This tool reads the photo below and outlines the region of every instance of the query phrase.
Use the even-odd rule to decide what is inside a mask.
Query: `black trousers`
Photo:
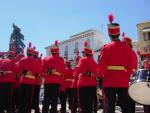
[[[32,102],[32,109],[35,109],[35,113],[40,113],[39,104],[39,97],[40,89],[40,85],[35,85],[34,88],[34,90]]]
[[[19,108],[18,113],[30,113],[31,111],[31,107],[33,95],[34,85],[25,84],[21,84],[19,91]]]
[[[69,107],[70,111],[72,108],[73,96],[73,88],[67,88],[66,91],[66,98],[68,99]]]
[[[2,88],[3,84],[4,83],[0,83],[0,113],[4,113],[3,98],[2,99],[3,96],[3,92],[2,94],[3,88],[2,90],[3,86]],[[1,79],[1,78],[0,77],[0,79]]]
[[[118,95],[118,98],[119,104],[122,110],[122,113],[135,113],[135,105],[131,102],[133,102],[129,96],[128,93],[128,88],[118,88],[107,87],[103,88],[103,99],[104,109],[104,113],[115,113],[115,107],[116,99],[116,95]]]
[[[98,107],[98,103],[97,94],[95,94],[95,98],[93,104],[94,102],[93,107],[93,113],[97,113]]]
[[[13,108],[13,112],[16,112],[14,111],[18,110],[19,106],[19,88],[15,88],[13,92],[13,97],[12,101],[13,105],[12,103]]]
[[[0,86],[0,113],[3,113],[5,109],[7,112],[8,113],[12,113],[12,103],[13,89],[13,83],[1,83]]]
[[[61,113],[66,113],[66,92],[64,91],[65,92],[60,92],[59,98],[61,106],[61,111],[60,109]]]
[[[77,88],[73,88],[73,97],[72,106],[71,113],[77,113],[78,103],[78,89]]]
[[[96,93],[96,86],[90,86],[86,87],[80,87],[79,90],[79,104],[81,112],[82,113],[92,113],[93,111],[93,107],[95,99]]]
[[[144,105],[144,113],[150,113],[150,105]]]
[[[49,105],[51,105],[50,113],[57,113],[57,103],[59,95],[59,93],[60,85],[58,84],[45,84],[44,87],[44,99],[43,104],[42,113],[48,113],[49,109]]]

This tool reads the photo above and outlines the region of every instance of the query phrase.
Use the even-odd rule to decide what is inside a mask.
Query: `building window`
[[[143,35],[144,41],[150,40],[150,32],[144,32]]]
[[[143,35],[144,41],[147,41],[147,32],[144,32]]]
[[[65,46],[64,56],[67,57],[68,57],[68,46],[69,45]]]
[[[78,49],[79,43],[77,41],[75,44],[75,48],[74,52],[76,52]]]
[[[90,39],[87,39],[88,47],[89,49],[90,47]]]
[[[148,40],[150,40],[150,32],[148,32]]]

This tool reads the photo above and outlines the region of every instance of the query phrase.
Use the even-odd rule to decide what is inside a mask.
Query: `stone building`
[[[150,53],[150,21],[147,21],[137,24],[138,38],[138,48],[142,55],[143,54]]]
[[[70,36],[69,39],[59,42],[60,56],[62,57],[66,57],[67,55],[68,59],[69,59],[73,61],[73,65],[75,62],[74,63],[75,59],[77,49],[79,52],[79,56],[83,56],[82,55],[81,53],[84,45],[85,40],[86,41],[89,43],[89,47],[93,50],[94,54],[94,58],[97,62],[100,52],[99,54],[99,50],[104,43],[104,37],[103,33],[100,32],[100,31],[92,29],[86,31]],[[50,55],[50,48],[55,45],[51,45],[45,48],[46,50],[46,56]]]

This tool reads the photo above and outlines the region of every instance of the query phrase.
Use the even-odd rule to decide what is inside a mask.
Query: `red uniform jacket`
[[[16,59],[11,59],[5,58],[1,63],[1,70],[4,71],[5,75],[0,79],[2,79],[1,82],[10,83],[14,83],[15,81],[14,76],[14,72],[13,68],[16,61]]]
[[[72,88],[76,88],[75,89],[77,88],[78,77],[75,77],[78,75],[75,75],[75,68],[74,70],[74,75],[73,73],[74,81],[72,83]],[[76,61],[76,67],[78,65],[79,61],[80,57],[79,59],[79,56],[77,56]]]
[[[41,72],[42,61],[39,57],[38,59],[34,59],[36,60],[36,65],[37,63],[36,68],[36,73],[39,75],[36,77],[35,84],[40,86],[42,81],[41,76],[41,74],[42,70]]]
[[[61,76],[64,76],[64,72],[65,70],[64,65],[64,61],[61,57],[57,56],[50,56],[46,58],[45,58],[43,62],[42,67],[45,74],[46,72],[44,80],[44,84],[61,84],[63,81],[63,77]],[[54,74],[54,72],[52,73],[47,74],[49,73],[47,73],[49,69],[52,69],[54,71],[55,69],[55,73],[60,73],[58,74]]]
[[[93,58],[89,57],[82,57],[79,61],[79,62],[75,69],[75,76],[79,76],[78,77],[77,87],[81,87],[92,86],[96,86],[96,73],[97,65]],[[87,72],[91,72],[91,75],[89,76],[88,77]]]
[[[65,84],[66,88],[72,88],[72,83],[73,85],[74,78],[73,73],[74,75],[74,70],[71,68],[66,68],[65,77]]]
[[[72,88],[77,88],[78,78],[74,78],[74,81],[72,83]]]
[[[132,70],[133,68],[132,73],[134,73],[136,71],[138,62],[136,53],[132,50],[132,61],[131,59],[132,63],[131,62],[132,66]]]
[[[0,59],[0,72],[1,70],[1,64],[3,60],[4,59]],[[3,81],[2,78],[1,72],[0,74],[0,83]]]
[[[15,81],[14,88],[18,88],[20,85],[20,83],[21,71],[19,63],[19,62],[20,61],[16,62],[13,68],[15,76]]]
[[[128,87],[129,82],[131,73],[132,73],[133,67],[131,60],[132,58],[132,51],[130,47],[126,44],[119,41],[113,41],[103,47],[100,55],[100,59],[98,65],[98,75],[101,77],[103,77],[103,87]],[[119,66],[126,68],[121,70],[116,70],[108,69],[108,66]]]
[[[36,85],[35,84],[35,80],[36,76],[35,78],[36,68],[36,63],[34,58],[30,57],[25,57],[21,59],[19,63],[21,70],[22,73],[25,69],[27,72],[31,72],[33,74],[30,74],[30,77],[26,77],[28,76],[22,74],[21,79],[21,81],[20,82],[24,84]]]

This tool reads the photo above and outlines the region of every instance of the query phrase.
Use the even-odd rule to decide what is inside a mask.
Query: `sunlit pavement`
[[[141,105],[136,105],[136,112],[134,113],[144,113],[143,108],[143,106]],[[119,106],[116,106],[116,112],[114,113],[121,113],[121,110]],[[104,110],[100,109],[96,112],[99,113],[103,113],[103,111]],[[66,113],[71,113],[69,109],[68,110],[68,106],[66,107],[67,111]],[[58,111],[60,110],[60,106],[61,107],[59,103],[58,105]],[[42,106],[40,104],[40,109],[42,109]],[[32,110],[32,113],[34,113],[34,110]],[[61,112],[57,112],[59,113]]]

